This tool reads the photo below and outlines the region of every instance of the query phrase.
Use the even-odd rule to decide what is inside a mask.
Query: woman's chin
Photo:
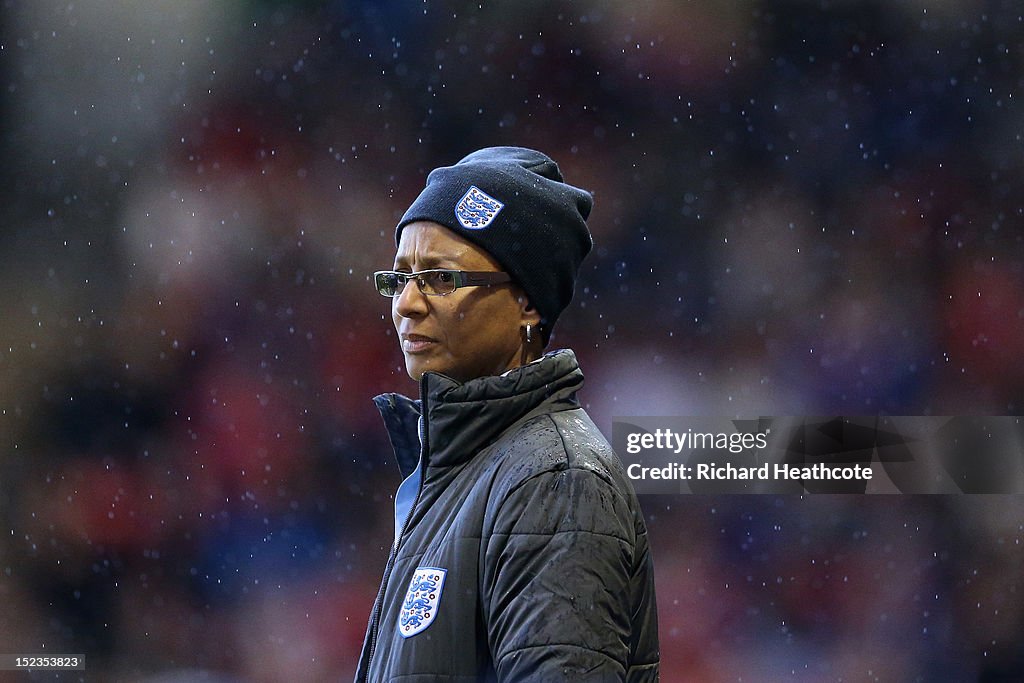
[[[406,370],[411,379],[418,382],[424,373],[429,371],[440,372],[444,371],[439,369],[436,363],[434,364],[428,362],[422,357],[409,354],[406,354],[405,359]]]

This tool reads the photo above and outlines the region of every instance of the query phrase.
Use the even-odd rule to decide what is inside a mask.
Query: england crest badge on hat
[[[398,627],[398,631],[402,637],[407,638],[417,634],[428,628],[436,617],[442,590],[447,570],[433,567],[419,567],[415,571],[408,588],[406,596],[403,602]]]
[[[473,230],[487,228],[503,208],[504,204],[490,196],[475,186],[471,186],[455,207],[455,213],[459,222],[464,228]]]

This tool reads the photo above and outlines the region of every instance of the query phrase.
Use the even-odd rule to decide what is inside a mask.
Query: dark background
[[[538,147],[558,160],[568,180],[593,191],[595,251],[584,264],[574,304],[563,316],[551,345],[575,348],[588,379],[581,398],[606,434],[615,415],[1019,415],[1024,408],[1024,128],[1024,23],[1018,2],[973,0],[889,2],[511,2],[503,3],[114,0],[4,2],[0,39],[0,606],[0,652],[87,654],[89,680],[316,681],[350,677],[386,555],[397,472],[370,397],[385,390],[410,392],[385,301],[370,286],[368,272],[391,265],[394,224],[435,166],[450,164],[481,145],[510,144]],[[655,555],[665,681],[992,681],[1024,679],[1024,501],[1018,496],[820,496],[644,496]]]

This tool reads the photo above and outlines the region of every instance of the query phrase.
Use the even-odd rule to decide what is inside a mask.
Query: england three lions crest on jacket
[[[417,634],[428,628],[436,617],[446,573],[445,569],[430,567],[421,567],[416,569],[409,585],[406,596],[403,602],[398,627],[399,633],[406,638]]]

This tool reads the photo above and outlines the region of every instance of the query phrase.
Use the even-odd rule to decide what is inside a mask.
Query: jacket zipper
[[[366,675],[365,682],[369,680],[379,632],[380,620],[382,615],[384,595],[404,536],[408,525],[416,509],[423,487],[423,481],[422,476],[412,505],[403,522],[399,533],[393,544],[374,606],[371,627],[370,644],[366,667]],[[421,380],[421,418],[419,428],[419,434],[421,446],[419,461],[416,467],[421,467],[425,462],[425,457],[427,450],[426,385],[425,375]]]

